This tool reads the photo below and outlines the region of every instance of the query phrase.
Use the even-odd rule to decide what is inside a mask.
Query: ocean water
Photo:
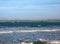
[[[29,39],[34,41],[37,40],[41,39],[48,40],[60,40],[60,31],[57,31],[53,32],[23,32],[15,33],[17,32],[11,33],[0,33],[0,44],[14,44],[12,43],[16,44],[20,42],[20,40],[24,40]],[[24,30],[60,30],[60,22],[0,22],[0,32],[10,32],[8,31],[12,32],[11,31]]]

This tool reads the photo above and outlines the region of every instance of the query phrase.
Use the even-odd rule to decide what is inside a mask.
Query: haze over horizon
[[[7,20],[5,19],[10,20],[40,20],[53,19],[60,19],[60,0],[0,0],[0,20]]]

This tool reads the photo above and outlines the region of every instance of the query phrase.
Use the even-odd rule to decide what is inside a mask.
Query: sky
[[[60,19],[60,0],[0,0],[0,19],[3,20],[7,19],[10,20],[39,20],[52,19]]]

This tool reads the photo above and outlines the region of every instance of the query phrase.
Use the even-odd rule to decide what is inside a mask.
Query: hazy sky
[[[60,0],[0,0],[0,19],[14,19],[27,20],[35,20],[48,19],[60,19]]]

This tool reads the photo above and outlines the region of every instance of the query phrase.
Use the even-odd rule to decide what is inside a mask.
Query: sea
[[[20,30],[18,31],[23,30],[23,31],[26,30],[60,30],[60,22],[43,22],[39,21],[31,22],[24,21],[26,22],[21,22],[13,21],[15,22],[9,21],[5,22],[0,22],[0,44],[17,44],[21,41],[19,40],[29,40],[27,39],[34,41],[42,39],[43,40],[48,40],[49,41],[54,40],[58,41],[56,40],[60,40],[60,31],[48,32],[50,31],[46,32],[37,32],[39,31],[35,32],[22,32],[16,33],[18,32],[14,32],[15,31]],[[4,32],[12,32],[13,30],[14,33],[1,33]]]

